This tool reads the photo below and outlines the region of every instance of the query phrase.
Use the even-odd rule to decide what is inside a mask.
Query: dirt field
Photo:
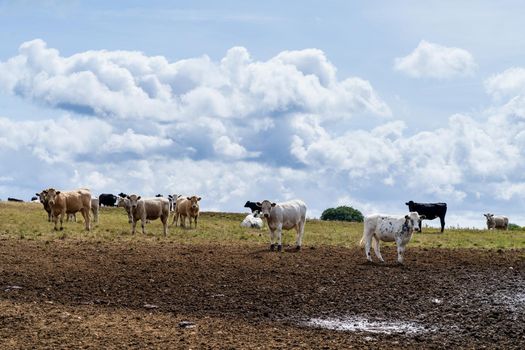
[[[396,251],[391,247],[384,247],[384,258],[393,264],[379,265],[365,264],[362,250],[330,247],[305,248],[299,253],[269,253],[263,245],[180,245],[170,242],[135,243],[111,242],[84,242],[79,240],[31,241],[10,238],[0,241],[0,348],[219,348],[223,349],[274,348],[416,348],[525,348],[525,250],[447,250],[408,248],[405,267],[394,265]],[[346,331],[315,327],[307,323],[314,318],[336,322],[343,321],[384,322],[368,330]],[[387,333],[383,328],[396,326]]]

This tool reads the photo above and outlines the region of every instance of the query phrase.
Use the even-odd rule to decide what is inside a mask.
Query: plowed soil
[[[394,247],[383,247],[386,264],[365,264],[363,250],[332,247],[305,248],[300,252],[269,252],[264,245],[179,245],[168,242],[90,242],[74,240],[30,241],[10,238],[0,241],[0,340],[2,349],[13,348],[138,348],[210,348],[233,349],[288,348],[341,349],[348,348],[525,348],[525,251],[449,250],[407,248],[405,266],[395,265]],[[311,318],[343,319],[355,317],[372,321],[411,322],[422,326],[419,332],[376,333],[365,331],[343,331],[310,327],[307,323]]]

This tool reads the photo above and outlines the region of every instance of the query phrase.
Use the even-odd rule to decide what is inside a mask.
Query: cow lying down
[[[366,217],[364,221],[364,231],[360,244],[365,244],[365,252],[368,261],[372,262],[370,251],[372,240],[374,244],[373,246],[375,254],[380,261],[385,262],[380,252],[379,241],[396,242],[398,255],[398,263],[403,264],[405,247],[410,240],[414,231],[419,232],[421,229],[420,224],[420,220],[425,219],[424,215],[420,215],[416,212],[411,212],[407,215],[403,216],[394,216],[375,214]]]
[[[256,215],[258,214],[248,214],[245,218],[241,223],[240,226],[242,227],[251,228],[262,229],[263,227],[263,220]]]

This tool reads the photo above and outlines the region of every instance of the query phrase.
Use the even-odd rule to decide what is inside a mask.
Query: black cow
[[[118,197],[112,194],[104,194],[104,193],[99,195],[99,206],[103,206],[102,205],[106,206],[110,206],[112,207],[116,205],[117,198]]]
[[[31,201],[35,201],[39,199],[38,198],[37,196],[33,196],[32,198],[31,196]]]
[[[432,220],[439,217],[441,225],[441,232],[445,231],[444,230],[445,224],[445,217],[447,209],[447,203],[417,203],[412,201],[408,201],[410,202],[404,203],[409,207],[409,211],[415,211],[420,215],[424,215],[426,220]]]
[[[158,198],[160,198],[164,196],[162,194],[158,194],[154,196]]]
[[[15,198],[10,197],[9,196],[7,200],[9,201],[16,202],[24,202],[23,200]]]
[[[252,213],[259,212],[261,208],[256,204],[256,202],[247,201],[244,206],[246,208],[250,208],[252,212]]]

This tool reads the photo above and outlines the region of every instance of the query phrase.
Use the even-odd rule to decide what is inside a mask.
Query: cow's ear
[[[137,200],[140,200],[141,198],[141,196],[139,196],[138,195]]]
[[[61,192],[60,191],[56,191],[56,195],[59,195]]]
[[[197,201],[200,201],[202,198],[201,197],[197,197]]]
[[[191,197],[186,197],[187,200],[191,200]]]
[[[35,195],[39,197],[41,195],[39,193],[35,193]]]
[[[272,208],[273,207],[277,206],[276,205],[275,201],[274,203],[271,203]]]
[[[408,215],[405,215],[405,219],[408,220],[410,219]]]

